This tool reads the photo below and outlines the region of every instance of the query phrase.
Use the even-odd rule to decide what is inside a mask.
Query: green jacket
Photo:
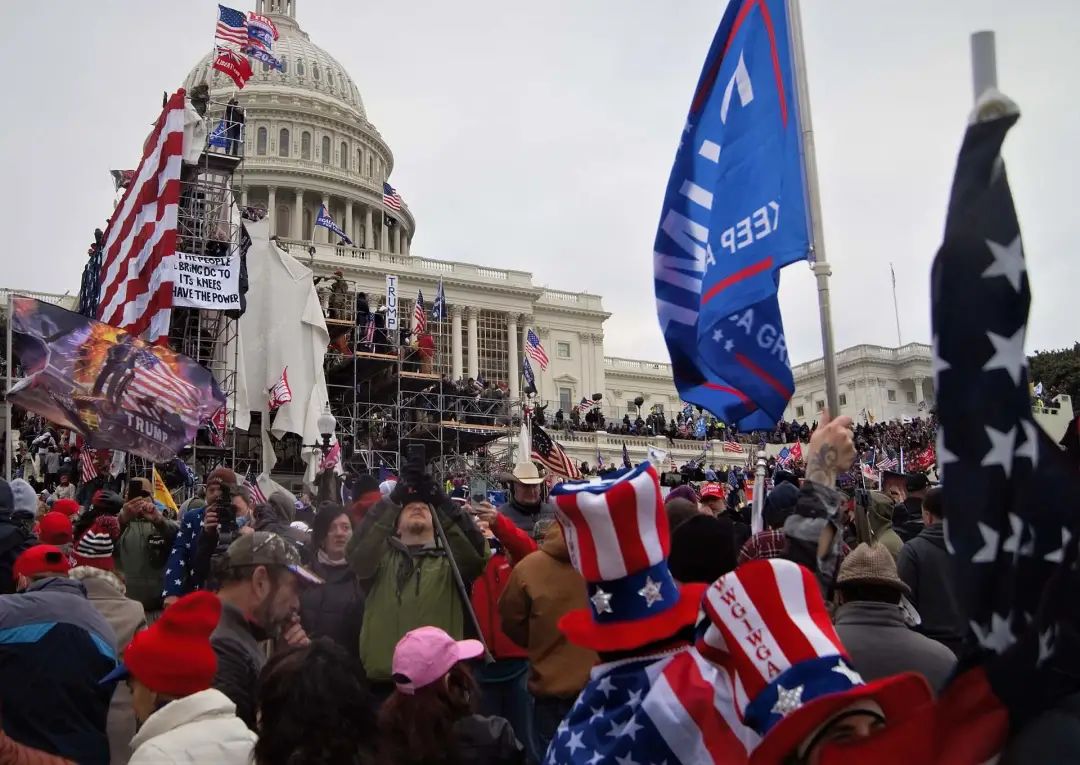
[[[396,523],[400,508],[387,500],[382,500],[367,513],[350,542],[347,553],[350,564],[368,593],[358,652],[370,681],[390,682],[392,658],[396,644],[408,631],[423,626],[438,626],[456,639],[464,638],[465,616],[446,551],[438,542],[420,549],[409,549],[396,536]],[[481,574],[490,551],[485,540],[468,517],[452,506],[439,508],[439,515],[452,553],[467,587]]]
[[[127,597],[140,602],[146,611],[153,611],[162,608],[162,583],[165,572],[164,563],[171,548],[179,527],[175,521],[163,518],[158,526],[149,520],[141,518],[135,518],[125,522],[116,547],[117,565],[123,574]],[[155,565],[151,555],[150,538],[155,535],[161,536],[162,551],[160,555],[161,566]]]

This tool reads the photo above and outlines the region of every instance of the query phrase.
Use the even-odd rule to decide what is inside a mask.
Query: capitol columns
[[[401,254],[401,224],[400,220],[396,220],[393,229],[393,252],[397,254]]]
[[[344,230],[349,238],[355,240],[355,233],[353,229],[353,202],[349,199],[345,199],[345,226]]]
[[[248,199],[248,189],[245,185],[241,190],[241,207],[245,208],[249,206]]]
[[[463,308],[459,305],[450,305],[451,323],[451,343],[452,353],[451,378],[456,381],[462,376],[462,346],[461,323]],[[370,216],[370,209],[368,213]]]
[[[267,218],[269,222],[268,230],[273,234],[277,234],[276,225],[276,186],[268,186]]]
[[[364,207],[364,239],[363,246],[368,249],[374,249],[374,239],[373,218],[372,209],[369,205]]]
[[[511,400],[517,400],[520,395],[520,372],[518,368],[518,324],[519,314],[511,312],[508,316],[507,322],[508,354],[508,362],[509,368],[508,373],[509,393]]]
[[[293,211],[294,220],[291,234],[291,238],[302,241],[304,236],[303,225],[304,189],[297,188],[295,191],[295,203]]]
[[[475,380],[479,375],[478,332],[478,321],[479,309],[470,306],[466,308],[467,314],[467,340],[468,368],[467,373],[469,377]]]

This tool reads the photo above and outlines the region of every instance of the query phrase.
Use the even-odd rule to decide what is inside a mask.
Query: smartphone
[[[470,480],[470,493],[473,502],[477,503],[486,501],[488,488],[486,479],[475,477]]]

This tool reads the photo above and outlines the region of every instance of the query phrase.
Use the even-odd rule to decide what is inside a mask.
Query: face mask
[[[236,523],[238,528],[242,528],[248,524],[249,518],[246,516],[236,516]]]

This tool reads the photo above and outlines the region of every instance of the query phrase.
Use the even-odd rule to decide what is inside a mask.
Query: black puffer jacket
[[[349,565],[334,566],[315,561],[309,567],[326,582],[320,586],[307,588],[301,595],[301,622],[309,638],[328,637],[341,646],[353,657],[359,658],[359,636],[362,624],[364,607],[364,596],[357,577]]]
[[[899,576],[912,590],[911,601],[918,611],[922,621],[917,629],[924,634],[943,643],[960,656],[965,651],[965,639],[968,633],[967,620],[956,593],[953,561],[946,548],[943,523],[934,523],[926,528],[916,537],[904,545],[900,552],[897,562]]]
[[[478,715],[473,715],[457,720],[454,726],[459,752],[457,762],[461,765],[523,765],[525,761],[525,753],[522,745],[517,739],[509,722],[501,717],[489,717]]]

